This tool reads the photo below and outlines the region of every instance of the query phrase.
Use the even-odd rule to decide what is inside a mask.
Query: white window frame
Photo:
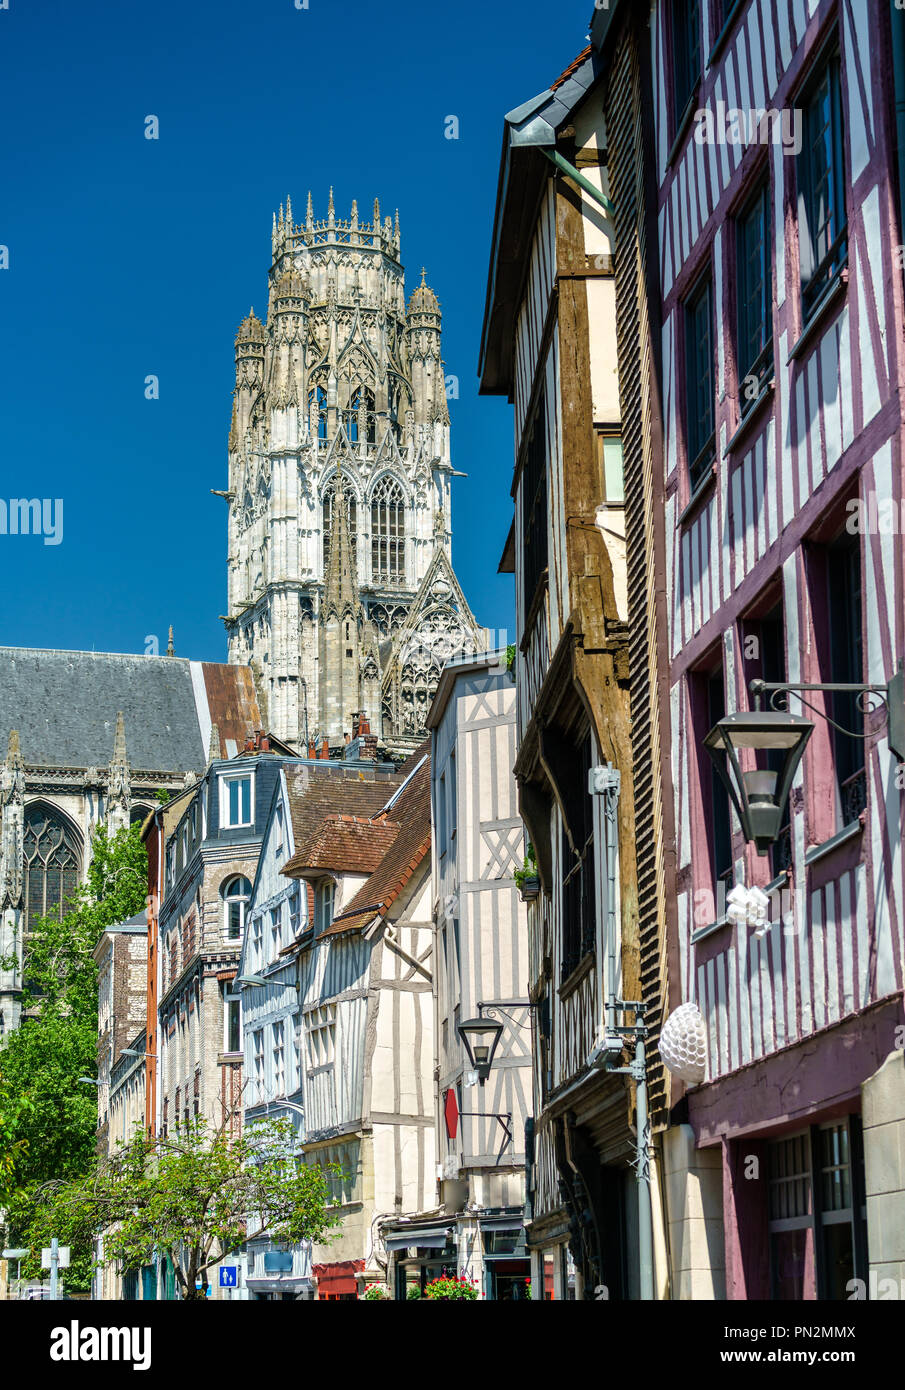
[[[336,897],[336,881],[332,878],[322,878],[315,884],[315,895],[314,928],[316,937],[320,935],[332,924],[335,915]],[[325,921],[325,904],[329,893],[329,914]]]
[[[244,875],[234,875],[221,888],[221,894],[223,905],[224,936],[226,941],[241,942],[244,936],[248,907],[251,898],[252,886],[250,880]],[[240,921],[238,934],[234,937],[230,933],[230,907],[237,902],[240,907]],[[230,888],[244,880],[249,885],[248,893],[243,895],[230,895]]]
[[[223,998],[224,1006],[223,1031],[223,1050],[225,1054],[235,1055],[234,1050],[230,1048],[230,1035],[229,1022],[231,1006],[237,1004],[239,1015],[239,1046],[236,1053],[242,1053],[243,1034],[241,1000],[241,993],[232,989],[232,982],[227,982],[224,986]]]
[[[244,828],[252,826],[254,822],[255,807],[254,788],[254,771],[250,768],[241,772],[221,774],[219,778],[220,792],[220,823],[222,829]],[[249,819],[232,821],[229,814],[230,785],[247,779],[249,786]]]

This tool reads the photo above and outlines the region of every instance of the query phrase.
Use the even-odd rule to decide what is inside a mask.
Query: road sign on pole
[[[238,1270],[237,1266],[220,1266],[219,1271],[219,1286],[223,1288],[234,1288],[238,1287]]]

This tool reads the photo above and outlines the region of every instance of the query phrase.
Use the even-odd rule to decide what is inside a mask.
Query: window
[[[325,389],[320,385],[313,390],[309,392],[308,400],[309,406],[309,416],[312,411],[316,410],[316,432],[318,441],[325,442],[327,438],[327,397]]]
[[[672,19],[674,102],[674,121],[677,128],[681,124],[688,106],[696,90],[701,72],[701,32],[699,0],[674,0]]]
[[[248,902],[251,892],[251,884],[247,878],[241,877],[230,879],[223,889],[225,929],[228,940],[240,940],[243,933]]]
[[[62,816],[45,803],[37,802],[25,807],[23,840],[24,856],[24,900],[26,929],[31,930],[44,915],[60,921],[68,909],[68,903],[77,890],[80,864],[80,840],[74,827]]]
[[[221,821],[225,829],[250,825],[252,821],[252,774],[221,777]]]
[[[730,807],[728,792],[717,772],[716,766],[708,756],[710,767],[710,792],[711,860],[714,881],[732,879],[733,873]],[[726,713],[722,663],[717,670],[707,678],[706,690],[708,728],[712,728]]]
[[[358,414],[361,404],[361,388],[356,388],[351,394],[349,406],[345,419],[345,425],[347,437],[350,443],[357,443],[359,439],[359,431]]]
[[[714,398],[712,308],[711,282],[708,276],[696,289],[685,304],[686,429],[688,462],[692,492],[706,477],[714,456]]]
[[[437,812],[437,848],[441,858],[447,853],[448,845],[446,778],[445,771],[440,777],[437,786],[436,808]]]
[[[862,605],[860,538],[844,532],[842,537],[829,548],[827,569],[830,672],[829,681],[833,683],[856,684],[863,682]],[[855,821],[867,805],[864,740],[833,729],[834,755],[839,803],[837,820],[840,828]],[[832,693],[830,716],[840,726],[857,734],[863,733],[863,718],[856,693]]]
[[[281,1020],[272,1024],[273,1066],[273,1095],[285,1095],[285,1023]]]
[[[372,553],[373,579],[399,583],[405,578],[405,505],[401,486],[392,478],[388,476],[380,480],[372,494],[371,511]]]
[[[845,206],[842,121],[838,51],[834,53],[826,61],[802,96],[803,118],[803,147],[798,159],[798,198],[803,317],[806,323],[825,291],[847,259],[847,226]]]
[[[602,501],[609,506],[624,506],[623,447],[620,433],[604,427],[597,427],[598,461],[602,486]]]
[[[264,1086],[265,1074],[264,1043],[264,1028],[256,1030],[252,1036],[252,1048],[253,1078],[256,1089],[256,1098],[258,1102],[266,1098]]]
[[[253,917],[251,924],[251,949],[250,953],[252,970],[260,969],[263,964],[263,916],[259,913]]]
[[[241,1019],[241,999],[239,995],[230,993],[228,984],[224,989],[224,1051],[228,1053],[242,1053]]]
[[[270,910],[270,921],[271,941],[270,946],[272,958],[276,956],[281,948],[282,944],[282,904]]]
[[[541,393],[530,427],[527,432],[521,483],[523,527],[523,566],[525,607],[529,608],[548,563],[547,464],[546,419],[545,398]]]
[[[322,501],[322,512],[324,563],[325,569],[329,561],[330,546],[334,528],[334,512],[337,477],[335,474],[325,486]],[[355,493],[351,482],[343,476],[342,488],[352,552],[354,557],[356,551],[357,525],[357,503]]]
[[[318,883],[315,892],[315,932],[318,936],[329,927],[333,918],[335,891],[335,882],[331,879],[325,879]]]
[[[769,683],[783,683],[787,677],[783,607],[781,601],[755,624],[759,641],[760,653],[760,677]],[[774,877],[792,865],[790,798],[786,798],[779,834],[771,849],[771,869]],[[785,755],[780,749],[766,752],[764,765],[779,775],[784,764]],[[769,709],[769,698],[765,698],[764,704]]]
[[[561,842],[563,886],[562,891],[562,926],[563,944],[562,977],[566,978],[596,945],[597,918],[594,852],[593,801],[588,789],[590,769],[593,764],[593,744],[589,730],[576,750],[574,774],[579,788],[573,799],[571,821],[572,841],[563,823]]]
[[[290,940],[295,940],[299,933],[301,925],[301,896],[300,885],[296,882],[289,899]]]
[[[854,1278],[866,1279],[866,1218],[860,1120],[854,1116],[840,1122],[818,1125],[769,1144],[768,1201],[771,1295],[775,1299],[800,1299],[815,1295],[820,1300],[845,1300],[848,1296],[847,1284]],[[813,1293],[809,1286],[813,1276]]]
[[[736,361],[739,383],[740,410],[742,414],[756,401],[772,371],[773,363],[772,328],[772,282],[769,186],[764,182],[737,220],[737,332]]]

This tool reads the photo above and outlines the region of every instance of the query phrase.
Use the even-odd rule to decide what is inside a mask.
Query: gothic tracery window
[[[49,916],[61,921],[68,908],[68,900],[74,896],[78,884],[81,856],[80,839],[75,829],[67,819],[45,803],[38,802],[26,807],[24,821],[25,908],[27,930],[32,930],[41,917]]]
[[[310,391],[308,396],[309,414],[316,405],[317,417],[317,437],[320,442],[327,442],[327,397],[326,390],[320,385]]]
[[[398,483],[390,477],[385,477],[379,482],[372,495],[371,508],[372,555],[372,571],[374,580],[402,583],[405,577],[405,506],[402,491]]]
[[[333,533],[334,514],[337,474],[327,484],[324,490],[322,502],[323,508],[322,514],[324,549],[324,571],[328,566],[330,545]],[[342,484],[353,557],[356,550],[357,526],[357,502],[354,488],[349,480],[343,476]]]
[[[441,666],[437,659],[429,652],[420,652],[412,656],[402,667],[400,686],[400,732],[404,734],[416,734],[424,731],[428,711],[440,678]]]

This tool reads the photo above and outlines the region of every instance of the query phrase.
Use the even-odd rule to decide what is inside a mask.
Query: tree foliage
[[[96,1233],[104,1232],[104,1257],[119,1261],[124,1270],[138,1269],[165,1255],[170,1261],[183,1299],[203,1298],[194,1285],[214,1264],[243,1247],[247,1239],[265,1236],[276,1242],[322,1241],[341,1219],[329,1192],[329,1169],[302,1161],[291,1121],[274,1119],[253,1124],[239,1137],[230,1136],[226,1122],[215,1131],[199,1116],[188,1125],[164,1138],[150,1139],[140,1133],[110,1157],[99,1159],[88,1174],[72,1181],[48,1183],[39,1193],[29,1239],[35,1250],[54,1233],[72,1245],[83,1243]]]
[[[95,833],[87,882],[79,887],[62,921],[47,917],[37,923],[25,941],[21,1027],[8,1035],[0,1052],[0,1205],[8,1210],[7,1227],[14,1244],[27,1221],[35,1188],[51,1180],[72,1178],[89,1171],[94,1160],[97,1120],[97,1092],[77,1079],[96,1075],[98,1027],[97,967],[92,954],[105,927],[134,916],[147,902],[146,855],[137,827],[126,828],[111,838],[102,826]],[[71,1268],[68,1282],[73,1287],[85,1286],[87,1248]]]

